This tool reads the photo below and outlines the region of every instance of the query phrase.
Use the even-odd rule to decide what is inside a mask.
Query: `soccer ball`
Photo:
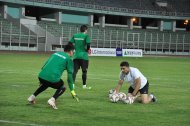
[[[113,94],[109,94],[109,98],[110,100]]]
[[[116,90],[113,89],[109,90],[109,94],[108,95],[110,99],[112,96],[115,92],[115,91]]]
[[[109,89],[109,94],[112,94],[116,92],[114,91],[116,90],[112,89],[110,91]]]
[[[126,99],[127,95],[125,93],[121,92],[117,94],[120,96],[119,97],[119,101],[120,99],[121,101],[125,99]]]
[[[119,100],[119,95],[115,93],[110,96],[110,101],[114,103],[118,102]]]
[[[126,97],[126,99],[121,100],[124,102],[122,103],[130,104],[134,103],[134,98],[132,97],[128,97],[130,96]]]

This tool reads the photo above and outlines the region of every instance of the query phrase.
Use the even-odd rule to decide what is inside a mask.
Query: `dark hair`
[[[85,32],[86,29],[87,31],[88,27],[86,25],[82,25],[80,28],[81,33],[82,32]]]
[[[70,44],[66,44],[68,45],[65,45],[64,49],[64,53],[65,52],[73,51],[74,50],[74,46]]]
[[[129,67],[129,63],[126,61],[124,61],[120,63],[120,66],[124,66]]]

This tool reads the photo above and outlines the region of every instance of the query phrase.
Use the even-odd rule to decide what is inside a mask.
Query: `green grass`
[[[55,90],[53,89],[48,89],[37,97],[37,104],[33,105],[27,105],[27,98],[36,90],[38,83],[37,75],[44,62],[50,56],[47,54],[0,54],[0,120],[4,120],[18,122],[18,123],[7,123],[0,121],[0,126],[19,126],[25,124],[17,124],[20,123],[54,126],[111,126],[109,125],[118,126],[136,126],[140,125],[145,126],[189,126],[190,122],[190,58],[159,57],[128,58],[116,57],[90,57],[90,64],[88,74],[88,85],[92,86],[92,90],[82,90],[81,71],[78,74],[76,84],[76,92],[80,98],[80,102],[78,103],[72,99],[68,87],[67,90],[57,101],[58,110],[53,110],[47,105],[47,101],[53,94]],[[158,102],[144,105],[137,103],[131,105],[119,103],[111,103],[108,99],[108,90],[113,88],[116,86],[120,70],[119,63],[124,60],[128,60],[131,65],[140,69],[141,72],[148,78],[150,85],[150,92],[153,92],[158,98]],[[128,86],[126,83],[122,88],[122,92],[127,92]],[[64,82],[66,79],[66,73],[64,73],[63,78]]]

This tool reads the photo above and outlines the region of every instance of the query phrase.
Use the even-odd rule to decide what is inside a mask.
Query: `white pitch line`
[[[45,125],[32,124],[19,122],[13,121],[4,120],[0,120],[0,123],[5,123],[12,124],[16,124],[30,126],[43,126]]]
[[[3,72],[9,73],[12,74],[29,74],[30,76],[33,75],[31,76],[36,76],[39,75],[35,72],[27,71],[22,72],[24,73],[12,70],[6,71],[1,71],[0,69],[0,73]],[[175,78],[180,76],[176,75],[174,76],[170,77],[172,76],[162,76],[152,77],[148,77],[148,79],[161,80],[167,80],[165,81],[170,80],[172,80],[167,78]],[[114,75],[112,75],[108,74],[110,75],[102,74],[88,74],[88,76],[92,76],[107,77],[114,77],[119,75],[120,74],[116,75],[118,74]],[[80,73],[76,75],[80,76],[83,74]],[[179,79],[176,81],[181,81],[183,80],[179,80]],[[189,77],[188,74],[187,77]],[[107,78],[106,80],[108,80]]]
[[[26,71],[22,72],[14,70],[4,70],[0,69],[0,74],[1,72],[4,73],[11,73],[15,74],[13,73],[22,74],[27,74],[34,75],[38,75],[38,72],[37,74],[35,70],[35,72],[33,71],[26,70],[28,71],[24,70]],[[88,73],[89,76],[95,76],[108,77],[112,77],[119,76],[119,71],[118,74],[113,75],[107,74],[102,74],[104,73],[100,74],[92,74]],[[182,75],[184,76],[184,74],[179,74],[177,75],[175,75],[171,77],[172,76],[164,76],[166,75],[162,76],[152,77],[150,77],[156,79],[159,78],[157,79],[163,78],[161,79],[165,78],[169,78],[167,77],[172,78],[179,77],[179,75]],[[76,75],[81,76],[82,74],[80,72]],[[189,75],[185,75],[188,77],[189,77]]]
[[[97,80],[113,81],[119,81],[117,80],[106,78],[103,77],[115,77],[115,75],[98,74],[88,74],[89,78],[88,76],[88,79]],[[168,77],[170,76],[158,76],[156,77],[148,77],[148,80],[152,79],[153,80],[157,80],[168,81],[172,81],[170,80],[175,81],[172,79],[169,78],[175,78],[179,76]],[[36,72],[36,74],[30,71],[26,71],[23,73],[18,73],[18,71],[13,70],[9,70],[8,73],[12,73],[23,74],[29,74],[31,76],[36,76],[38,75]],[[184,83],[184,80],[178,79],[174,80],[177,82],[181,82],[182,80]],[[82,74],[80,73],[79,72],[77,79],[79,79]],[[187,83],[190,81],[185,81],[185,83]],[[66,77],[66,75],[62,76],[65,77]],[[2,71],[0,68],[0,72]],[[8,71],[3,71],[6,72]],[[94,77],[95,76],[97,77]],[[104,78],[101,78],[102,77]]]
[[[97,80],[113,81],[118,81],[119,79],[118,77],[118,80],[111,79],[107,78],[101,78],[102,76],[107,77],[115,77],[112,75],[106,75],[98,74],[100,75],[91,74],[87,74],[89,75],[88,79]],[[160,80],[165,81],[169,81],[172,80],[167,78],[166,76],[166,78],[160,77],[162,78],[158,77],[148,77],[148,80],[152,79],[153,80]],[[30,74],[30,77],[32,75],[33,76],[37,76],[37,74],[25,73],[18,73],[20,74]],[[180,82],[185,80],[176,79],[178,80],[175,80],[176,82]],[[82,74],[78,74],[77,80],[78,79],[79,79]],[[96,77],[90,77],[93,76],[99,76],[95,78]],[[190,81],[184,81],[188,83]],[[13,73],[17,73],[18,72],[11,72]],[[67,77],[65,76],[64,76],[62,77]],[[174,81],[173,79],[172,81]]]

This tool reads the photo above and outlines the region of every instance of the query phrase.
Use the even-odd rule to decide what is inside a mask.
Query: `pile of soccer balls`
[[[134,102],[134,98],[132,97],[127,96],[126,94],[122,92],[116,93],[114,89],[110,89],[112,90],[109,90],[109,100],[114,103],[118,103],[116,102],[120,101],[127,104],[132,104]]]

